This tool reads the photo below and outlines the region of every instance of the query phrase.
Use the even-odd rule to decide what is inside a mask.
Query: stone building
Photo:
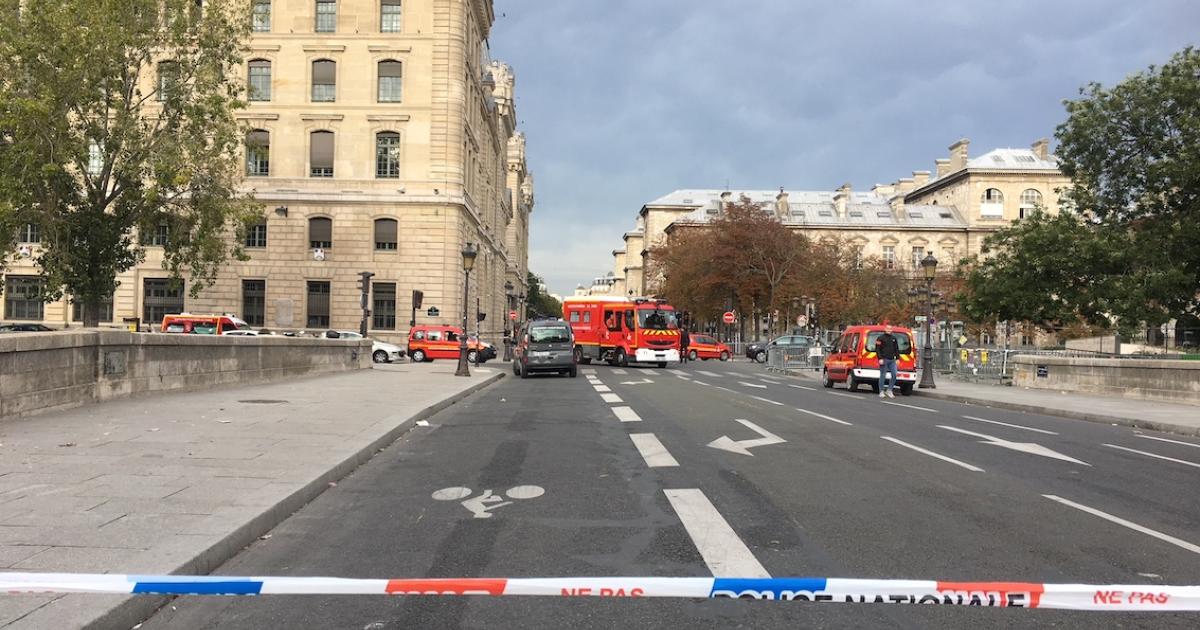
[[[229,261],[214,284],[195,298],[168,282],[157,240],[170,235],[153,235],[144,263],[122,275],[107,321],[117,325],[134,316],[151,325],[168,312],[237,313],[252,324],[273,329],[357,329],[361,318],[358,273],[373,272],[370,327],[374,336],[397,341],[407,334],[413,290],[425,294],[418,323],[460,323],[464,312],[462,250],[468,241],[479,247],[466,306],[473,329],[477,312],[487,314],[481,329],[498,332],[526,282],[529,221],[534,202],[533,179],[526,166],[524,136],[516,130],[513,69],[489,58],[488,37],[494,18],[492,0],[253,0],[253,30],[242,75],[231,80],[247,81],[249,106],[239,113],[247,128],[245,187],[265,208],[262,221],[247,237],[248,261]],[[60,328],[80,319],[68,301],[37,306],[22,298],[22,287],[37,279],[29,259],[18,255],[6,278],[2,320],[37,320]],[[31,250],[39,245],[32,227],[21,246]]]

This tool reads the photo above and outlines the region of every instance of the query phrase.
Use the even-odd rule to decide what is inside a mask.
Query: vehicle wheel
[[[479,354],[477,350],[468,350],[467,357],[468,362],[474,364],[479,365]]]
[[[615,359],[615,365],[623,368],[628,367],[629,362],[628,357],[626,353],[623,348],[618,348],[616,352]]]
[[[693,361],[697,360],[698,358],[698,353],[694,350],[690,350],[687,355],[688,360]]]
[[[852,392],[857,392],[859,385],[859,381],[855,377],[851,376],[847,380],[847,389]]]
[[[514,360],[512,363],[512,371],[514,375],[519,376],[520,376],[519,362],[518,362]]]
[[[422,363],[426,361],[426,353],[422,350],[416,350],[411,353],[411,357],[413,362]]]
[[[525,379],[529,377],[529,372],[527,368],[523,366],[521,366],[520,373],[520,378]]]
[[[576,346],[573,351],[573,359],[576,364],[584,362],[583,350],[581,346]]]
[[[767,353],[764,351],[760,351],[755,354],[754,360],[759,363],[765,363],[767,360]]]
[[[661,369],[667,367],[667,362],[657,362],[657,367]]]
[[[383,363],[387,362],[388,356],[387,352],[382,350],[378,350],[373,353],[372,358],[374,363]]]
[[[577,378],[578,374],[578,370],[577,367],[573,366],[569,371],[569,377],[572,378]]]
[[[878,382],[874,382],[870,385],[872,392],[873,393],[878,394],[880,391],[879,383]]]
[[[827,370],[823,370],[822,385],[826,388],[833,388],[835,383],[831,378]]]
[[[720,360],[723,361],[727,361],[730,359],[730,355],[727,351],[723,351],[720,355]]]
[[[902,396],[911,396],[913,392],[913,383],[900,383],[899,385]]]

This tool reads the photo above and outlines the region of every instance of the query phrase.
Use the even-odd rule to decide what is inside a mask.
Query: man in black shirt
[[[876,339],[874,350],[878,359],[880,368],[879,385],[879,397],[895,398],[893,392],[898,376],[897,360],[900,354],[898,340],[892,334],[893,328],[892,324],[885,324],[885,333]],[[886,378],[890,374],[890,381]]]

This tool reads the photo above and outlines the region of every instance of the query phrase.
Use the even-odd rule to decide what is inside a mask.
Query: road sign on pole
[[[723,316],[723,322],[727,324],[731,324],[735,323],[736,319],[735,314],[731,311],[726,311]]]
[[[512,310],[510,311],[509,312],[509,319],[513,321],[517,320],[517,312],[516,310]]]

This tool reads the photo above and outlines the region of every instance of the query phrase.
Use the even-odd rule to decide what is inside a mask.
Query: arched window
[[[376,178],[399,178],[399,163],[400,135],[395,132],[381,132],[376,134]]]
[[[1019,217],[1023,219],[1027,217],[1036,209],[1042,206],[1043,201],[1042,194],[1037,189],[1026,189],[1021,193],[1020,198]]]
[[[994,188],[990,188],[984,191],[981,201],[984,203],[1003,203],[1003,193],[999,190]]]
[[[993,188],[988,188],[983,194],[981,200],[980,215],[984,218],[1002,218],[1004,214],[1003,201],[1003,195],[1000,190]]]
[[[328,249],[332,247],[332,219],[325,217],[314,217],[309,219],[309,236],[311,249]]]
[[[395,60],[386,60],[378,62],[378,102],[400,102],[402,93],[401,89],[402,83],[402,63]]]
[[[270,143],[270,135],[267,130],[256,129],[249,132],[246,139],[246,174],[250,177],[265,177],[270,175],[269,157]]]
[[[310,133],[310,176],[320,178],[330,178],[334,176],[334,155],[335,145],[333,132],[321,130]]]
[[[401,30],[401,0],[381,0],[381,32],[386,33],[399,33]]]
[[[398,249],[398,224],[397,220],[389,218],[381,218],[374,221],[374,244],[375,250],[386,251],[394,251]]]
[[[336,97],[336,62],[326,59],[322,59],[312,62],[312,102],[334,102]]]
[[[271,100],[271,86],[272,82],[271,71],[271,61],[262,59],[255,59],[248,62],[248,100],[256,102],[266,102]]]

